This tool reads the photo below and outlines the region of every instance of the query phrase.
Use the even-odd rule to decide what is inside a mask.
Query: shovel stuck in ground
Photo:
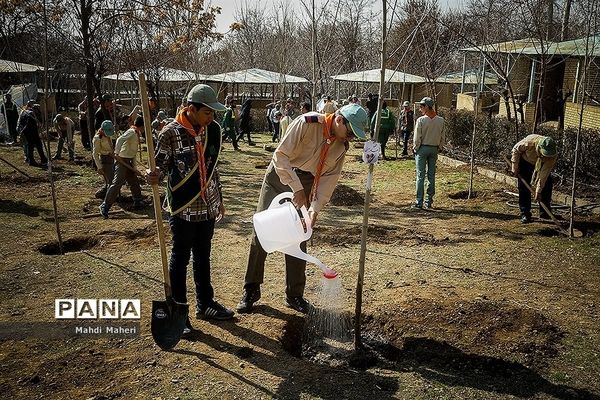
[[[186,303],[180,303],[173,300],[169,273],[165,242],[164,230],[158,185],[152,185],[153,203],[160,247],[164,282],[165,300],[154,300],[152,306],[151,330],[154,341],[162,350],[170,350],[175,347],[181,338],[187,321],[190,306]],[[151,131],[149,107],[145,76],[143,73],[139,73],[139,83],[140,97],[142,104],[146,137],[151,138]],[[149,170],[155,171],[156,167],[154,156],[154,148],[152,140],[147,142]]]

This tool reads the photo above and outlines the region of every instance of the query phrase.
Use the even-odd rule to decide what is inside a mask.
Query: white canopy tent
[[[208,75],[187,71],[176,69],[160,67],[158,70],[159,80],[163,82],[176,82],[199,81],[204,81],[207,79]],[[130,71],[104,76],[102,79],[116,81],[116,80],[123,81],[137,81],[139,72],[137,71]],[[149,73],[148,76],[152,77],[155,73]]]
[[[206,82],[217,82],[222,84],[219,89],[219,93],[232,93],[238,97],[269,97],[276,98],[277,92],[274,85],[280,85],[279,93],[284,97],[294,93],[293,85],[309,83],[307,79],[291,75],[255,68],[252,68],[244,70],[229,72],[208,76]],[[292,89],[288,92],[285,85],[291,85]],[[245,91],[240,91],[240,85],[245,85]],[[270,93],[263,85],[270,85]],[[231,90],[228,89],[228,85],[232,86]]]
[[[385,69],[385,83],[389,85],[389,97],[393,99],[393,84],[402,84],[399,98],[402,99],[407,98],[412,100],[415,92],[415,84],[426,84],[428,80],[424,77],[392,69]],[[370,69],[372,70],[367,70],[331,76],[334,81],[334,83],[336,90],[336,96],[340,99],[338,82],[371,83],[379,84],[381,71],[380,69]],[[410,85],[409,88],[408,94],[405,94],[406,85]],[[357,86],[355,85],[355,92],[357,92]]]

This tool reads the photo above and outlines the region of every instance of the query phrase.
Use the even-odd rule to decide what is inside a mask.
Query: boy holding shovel
[[[193,274],[196,292],[196,319],[228,320],[232,318],[235,313],[214,300],[214,293],[210,277],[210,260],[211,244],[216,220],[220,219],[225,213],[222,196],[220,178],[216,167],[221,149],[221,127],[214,121],[215,111],[225,111],[225,106],[217,101],[216,93],[209,85],[199,84],[191,89],[187,97],[187,104],[179,113],[174,121],[167,124],[159,134],[155,154],[157,170],[147,173],[146,178],[148,183],[152,185],[158,184],[160,177],[167,177],[166,207],[169,213],[169,223],[172,233],[173,246],[169,263],[169,274],[173,300],[179,303],[187,303],[186,288],[186,273],[191,253],[193,253]],[[184,334],[189,333],[192,328],[188,318]]]

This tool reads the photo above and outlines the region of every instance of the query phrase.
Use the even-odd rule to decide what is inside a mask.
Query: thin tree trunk
[[[571,4],[572,0],[565,0],[564,2],[561,29],[561,41],[563,41],[567,40],[568,36],[570,13]]]
[[[359,266],[356,293],[355,321],[354,338],[355,351],[362,347],[361,330],[362,297],[364,281],[364,275],[366,255],[366,243],[368,224],[370,196],[374,165],[369,163],[365,194],[365,201],[364,205]],[[386,42],[387,38],[386,18],[387,20],[386,0],[382,0],[383,5],[382,12],[383,27],[382,28],[381,55],[381,69],[380,78],[378,108],[376,116],[375,130],[373,141],[377,142],[380,128],[381,118],[381,112],[384,94],[383,92],[385,81]]]
[[[64,253],[62,238],[60,227],[57,205],[57,200],[52,167],[52,158],[50,146],[50,140],[48,128],[48,118],[49,114],[48,109],[48,24],[46,4],[46,0],[44,0],[43,6],[44,26],[44,115],[44,129],[46,137],[48,165],[48,170],[50,181],[54,220],[60,254],[63,255]]]

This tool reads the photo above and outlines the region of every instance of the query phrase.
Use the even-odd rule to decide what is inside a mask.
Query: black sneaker
[[[192,326],[188,316],[188,318],[186,320],[185,328],[184,328],[182,333],[182,337],[185,337],[191,335],[194,330],[193,326]]]
[[[200,310],[196,310],[196,318],[201,319],[228,320],[234,317],[234,312],[215,301],[212,301],[208,306],[204,307]]]
[[[99,210],[101,215],[104,219],[108,219],[109,217],[109,211],[107,207],[106,207],[104,203],[103,203],[99,206]]]
[[[410,207],[413,209],[421,209],[424,207],[421,204],[415,203]]]
[[[522,224],[526,224],[532,222],[531,216],[530,216],[523,214],[522,216],[521,214],[520,220]]]
[[[261,297],[260,286],[250,287],[244,289],[244,293],[242,298],[238,304],[236,308],[239,313],[248,313],[252,310],[254,303],[258,301]]]
[[[291,308],[301,313],[308,314],[309,311],[311,306],[309,302],[305,300],[302,296],[298,296],[296,297],[286,297],[286,304]]]

